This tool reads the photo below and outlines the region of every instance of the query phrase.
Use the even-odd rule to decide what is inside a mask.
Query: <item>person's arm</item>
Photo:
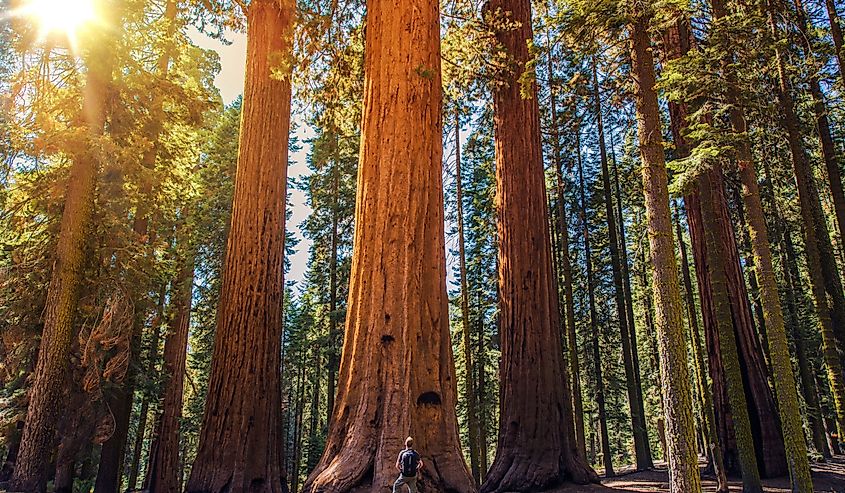
[[[402,454],[400,453],[395,464],[397,471],[401,472],[401,467],[400,463]]]
[[[425,465],[425,464],[422,458],[420,458],[419,463],[417,469],[417,471],[420,471],[424,469]]]

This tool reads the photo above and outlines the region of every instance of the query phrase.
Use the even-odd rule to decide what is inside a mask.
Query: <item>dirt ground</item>
[[[654,470],[636,473],[620,473],[616,477],[608,479],[602,478],[602,485],[578,486],[573,485],[554,490],[554,493],[592,492],[597,493],[659,493],[668,491],[668,474],[664,464]],[[845,458],[840,457],[824,463],[812,464],[814,487],[815,492],[832,493],[845,493]],[[764,480],[764,488],[767,493],[790,493],[788,478]],[[712,492],[716,490],[715,482],[712,476],[703,475],[704,492]],[[742,492],[740,478],[730,478],[731,491]]]

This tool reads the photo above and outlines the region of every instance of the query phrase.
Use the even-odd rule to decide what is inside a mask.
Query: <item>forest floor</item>
[[[580,486],[572,485],[557,489],[550,493],[573,493],[577,492],[616,493],[628,492],[635,493],[657,493],[668,492],[668,474],[665,464],[658,464],[655,470],[640,472],[627,472],[623,469],[617,472],[617,476],[608,479],[602,478],[602,485]],[[812,464],[814,491],[826,493],[845,493],[845,458],[840,457],[824,463],[816,463]],[[764,479],[764,489],[766,493],[790,493],[789,478]],[[704,482],[704,492],[712,492],[716,490],[716,485],[713,476],[702,473],[702,478]],[[742,491],[740,478],[729,478],[732,493]]]

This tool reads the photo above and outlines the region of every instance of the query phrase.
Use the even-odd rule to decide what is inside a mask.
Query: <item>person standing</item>
[[[401,486],[406,485],[411,493],[417,493],[417,473],[424,468],[424,463],[419,455],[413,448],[413,437],[408,437],[405,441],[405,449],[401,451],[397,459],[396,468],[400,473],[393,487],[393,493],[400,493]]]

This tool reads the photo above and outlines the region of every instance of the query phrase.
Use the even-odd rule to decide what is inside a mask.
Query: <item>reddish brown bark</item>
[[[171,293],[171,316],[165,338],[163,371],[165,387],[161,413],[154,432],[146,483],[148,491],[162,493],[180,491],[182,485],[179,466],[180,436],[180,419],[182,415],[182,403],[187,354],[187,347],[191,308],[193,278],[194,274],[193,259],[189,258],[184,261]]]
[[[598,478],[581,457],[575,437],[574,420],[568,374],[560,347],[560,315],[553,275],[536,86],[532,79],[525,88],[519,82],[529,61],[528,44],[533,38],[531,23],[531,5],[529,0],[493,0],[486,5],[487,18],[502,20],[503,16],[518,23],[515,29],[497,29],[496,38],[514,64],[494,91],[494,116],[499,252],[500,337],[501,348],[500,428],[497,454],[481,491],[488,492],[539,490],[569,480],[580,483],[594,481]]]
[[[240,143],[231,222],[218,311],[217,327],[207,399],[197,454],[186,489],[190,493],[246,492],[278,493],[287,491],[282,457],[280,384],[285,208],[291,87],[290,82],[291,31],[294,19],[293,1],[253,0],[247,10],[247,66],[240,135]]]
[[[394,466],[405,436],[414,436],[415,446],[427,464],[420,479],[426,492],[475,492],[474,482],[463,458],[458,435],[455,374],[449,327],[445,272],[444,206],[442,184],[442,147],[439,3],[431,0],[373,0],[367,4],[364,109],[353,254],[345,339],[338,381],[338,390],[325,452],[302,489],[306,492],[348,492],[358,488],[384,492],[399,475]]]
[[[743,376],[746,398],[758,462],[762,475],[777,476],[786,473],[785,453],[775,401],[768,384],[768,372],[764,353],[752,319],[751,310],[728,206],[724,192],[713,196],[714,212],[717,216],[717,240],[722,254],[734,330]],[[716,414],[716,426],[726,466],[729,472],[738,472],[739,458],[728,397],[726,375],[721,357],[709,263],[699,189],[694,189],[685,196],[697,278],[701,300],[702,317],[708,349],[708,359],[713,389],[713,398]],[[671,127],[678,157],[688,157],[690,150],[684,136],[687,119],[687,107],[670,102]],[[670,57],[677,58],[690,50],[689,32],[683,24],[669,30],[667,41]],[[708,182],[719,191],[724,188],[721,169],[708,171]]]

